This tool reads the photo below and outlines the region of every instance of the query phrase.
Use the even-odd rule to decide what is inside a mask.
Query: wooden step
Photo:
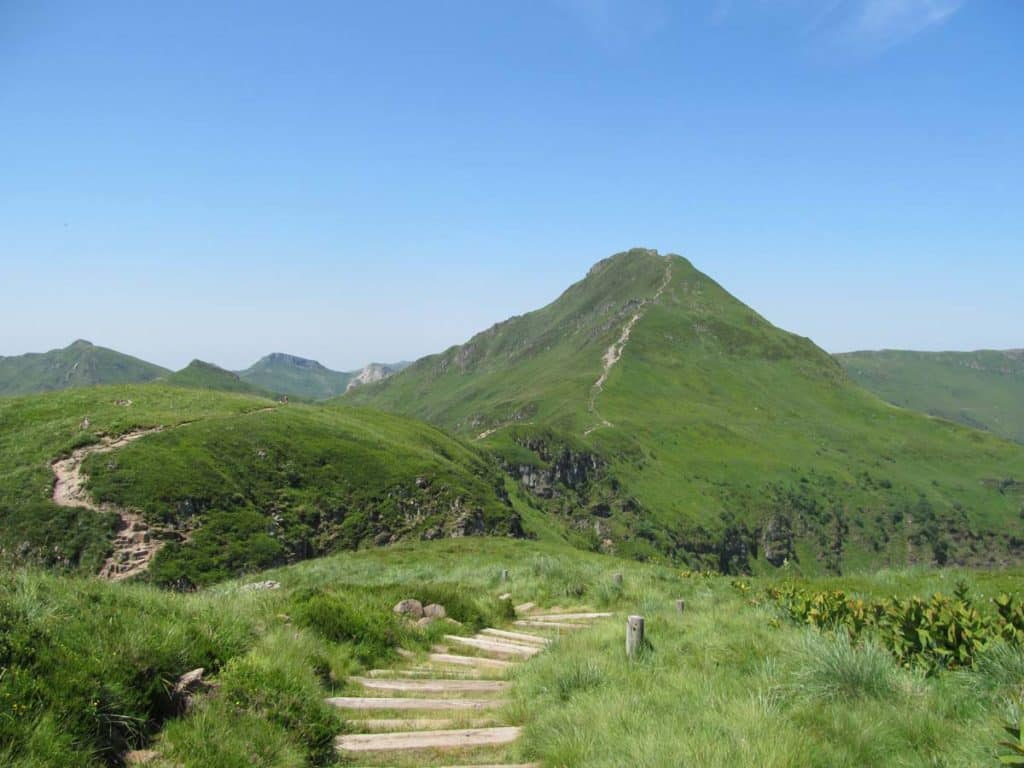
[[[511,640],[523,644],[545,646],[551,642],[548,638],[538,636],[519,632],[514,632],[491,628],[482,629],[479,634],[504,640]]]
[[[530,619],[536,621],[562,621],[589,620],[612,617],[614,613],[608,612],[591,612],[589,613],[574,613],[534,614],[530,616]]]
[[[336,741],[337,750],[341,752],[369,752],[432,749],[457,749],[510,744],[520,736],[521,731],[520,727],[504,726],[500,727],[420,731],[371,734],[356,734],[340,736]]]
[[[444,639],[450,642],[471,647],[486,653],[505,658],[511,657],[516,658],[527,658],[539,653],[541,649],[534,646],[519,645],[508,642],[501,642],[477,638],[452,635],[445,635]]]
[[[357,710],[468,710],[495,709],[503,706],[508,702],[498,699],[463,699],[459,698],[441,699],[406,697],[333,697],[326,699],[327,703],[340,709]]]
[[[502,681],[467,680],[456,680],[436,679],[430,680],[408,679],[392,679],[361,677],[354,676],[349,678],[353,682],[357,683],[370,690],[378,690],[431,693],[459,692],[480,693],[498,693],[509,689],[512,684]]]
[[[503,660],[461,655],[444,652],[435,652],[428,655],[428,660],[434,663],[440,664],[453,665],[463,667],[477,667],[486,669],[497,670],[508,669],[514,666],[514,662]]]
[[[517,620],[512,623],[517,626],[536,628],[573,630],[578,629],[583,629],[588,626],[584,624],[547,621],[538,621],[530,619],[528,620]]]
[[[473,667],[467,667],[452,669],[436,666],[419,666],[406,669],[371,669],[364,674],[368,677],[377,678],[388,678],[403,677],[417,679],[479,679],[485,670]]]
[[[524,614],[529,612],[535,608],[536,604],[532,602],[527,602],[521,604],[514,607],[515,612],[518,614]]]
[[[383,719],[364,719],[348,720],[349,725],[366,731],[377,731],[382,732],[395,731],[440,730],[456,728],[479,727],[486,727],[492,722],[487,719],[421,718],[385,718]]]

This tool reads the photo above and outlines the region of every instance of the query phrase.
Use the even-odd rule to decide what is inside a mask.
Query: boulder
[[[393,609],[394,613],[404,616],[411,619],[418,620],[424,616],[424,610],[420,601],[413,599],[404,599],[395,605]]]
[[[443,618],[447,616],[444,606],[439,604],[429,604],[423,608],[423,616],[433,619]]]

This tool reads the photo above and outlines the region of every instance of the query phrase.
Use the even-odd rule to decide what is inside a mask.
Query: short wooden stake
[[[679,614],[683,613],[685,609],[685,600],[681,599],[677,599],[675,602],[676,609]]]
[[[626,642],[626,653],[629,658],[635,658],[644,642],[644,626],[645,624],[643,616],[629,616],[627,621]]]
[[[623,573],[614,573],[612,577],[615,584],[621,586],[623,582]]]
[[[501,571],[501,581],[504,582],[508,580],[509,576],[509,572],[506,568]]]

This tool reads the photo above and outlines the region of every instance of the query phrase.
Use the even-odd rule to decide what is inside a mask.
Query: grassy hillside
[[[105,384],[147,382],[169,373],[164,368],[106,348],[96,346],[87,341],[79,340],[64,348],[42,353],[0,358],[0,396],[10,396]]]
[[[319,362],[281,353],[274,353],[264,357],[238,375],[242,380],[265,390],[303,397],[312,400],[328,399],[344,393],[349,383],[356,374],[334,371],[323,366]]]
[[[324,696],[352,694],[347,676],[400,663],[395,646],[426,651],[452,628],[436,625],[419,630],[399,622],[389,608],[405,596],[442,602],[467,632],[507,620],[498,595],[510,590],[514,601],[615,610],[617,617],[587,630],[559,638],[549,649],[512,673],[511,703],[498,715],[525,728],[518,744],[488,754],[488,762],[540,761],[542,765],[587,768],[765,765],[786,768],[850,766],[990,766],[1005,753],[1003,726],[1017,724],[1023,704],[1019,683],[1024,667],[1019,641],[989,637],[964,668],[928,672],[904,668],[874,634],[858,635],[858,640],[797,622],[765,595],[789,587],[831,595],[837,588],[866,601],[959,592],[965,612],[993,617],[995,597],[1024,588],[1020,573],[894,572],[827,580],[803,580],[790,568],[783,579],[757,578],[738,583],[541,544],[487,538],[409,544],[333,556],[269,572],[281,589],[249,592],[232,582],[191,595],[29,571],[0,571],[0,702],[0,763],[17,768],[56,766],[83,768],[116,765],[126,748],[154,749],[153,768],[285,768],[348,764],[331,751],[332,737],[353,727],[323,703]],[[214,687],[183,712],[168,692],[179,675],[201,665]],[[646,616],[648,647],[632,664],[623,659],[623,616],[638,613]],[[389,760],[394,767],[449,765],[465,761],[460,754]],[[622,586],[612,583],[611,571],[624,573]],[[686,599],[685,614],[674,611],[677,598]],[[510,569],[510,581],[500,581],[500,570]],[[369,754],[358,765],[379,764]]]
[[[1024,553],[1024,450],[997,438],[892,407],[851,382],[837,362],[808,340],[777,329],[682,258],[638,249],[602,261],[549,307],[498,324],[461,345],[419,361],[391,379],[350,393],[345,400],[424,418],[470,437],[498,452],[510,472],[596,548],[641,557],[671,555],[695,564],[742,571],[798,559],[805,568],[832,571],[867,563],[896,565],[917,562],[999,563],[1018,560]]]
[[[835,356],[855,381],[891,403],[989,431],[1020,443],[1024,443],[1024,351],[920,352],[887,350],[875,352],[856,352]]]
[[[199,360],[193,360],[189,365],[182,369],[168,375],[162,379],[163,383],[172,386],[203,389],[252,395],[269,398],[274,396],[270,391],[243,380],[236,374],[221,368],[213,364]]]
[[[151,565],[150,578],[160,583],[195,584],[341,549],[412,538],[480,534],[521,534],[519,504],[506,497],[505,479],[494,463],[475,449],[426,424],[388,414],[294,404],[281,406],[256,396],[156,384],[76,390],[0,401],[0,545],[8,559],[95,572],[108,553],[118,520],[117,509],[137,510],[166,542]],[[103,435],[118,435],[156,426],[165,428],[111,452],[92,454],[83,462],[87,491],[104,512],[56,505],[51,498],[54,482],[51,462],[79,447],[96,444]]]

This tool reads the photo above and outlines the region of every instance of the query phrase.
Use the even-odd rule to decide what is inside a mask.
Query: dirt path
[[[603,366],[601,374],[592,387],[588,409],[591,414],[598,419],[597,423],[585,430],[584,435],[588,435],[600,427],[613,427],[612,423],[601,416],[597,408],[597,398],[603,392],[603,388],[613,367],[618,363],[629,340],[632,331],[637,322],[641,319],[650,305],[658,301],[668,286],[671,280],[671,261],[666,266],[664,277],[662,282],[652,297],[641,302],[637,310],[626,322],[619,337],[605,352],[602,359]]]
[[[104,562],[100,572],[101,577],[116,581],[128,578],[145,570],[163,543],[155,539],[152,531],[140,514],[111,504],[95,504],[85,488],[88,478],[82,471],[83,462],[91,455],[112,452],[148,435],[163,431],[163,426],[132,431],[114,438],[104,436],[99,443],[77,449],[67,458],[56,461],[51,465],[56,479],[53,490],[52,499],[57,505],[65,507],[82,507],[98,512],[115,512],[120,520],[111,555]]]

